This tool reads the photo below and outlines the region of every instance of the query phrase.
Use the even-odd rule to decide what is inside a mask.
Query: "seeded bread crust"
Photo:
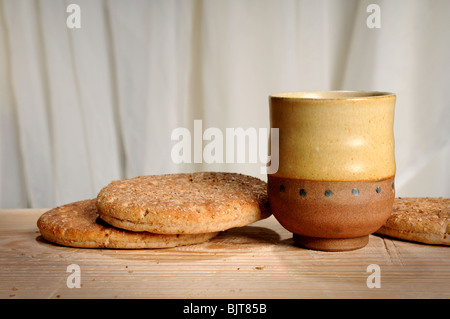
[[[450,245],[450,198],[428,198],[406,197],[404,198],[396,198],[394,201],[393,212],[385,224],[375,233],[405,240],[438,245]]]
[[[114,181],[102,189],[97,196],[97,206],[102,219],[114,226],[133,231],[145,231],[164,234],[192,234],[222,231],[234,227],[239,227],[247,225],[270,216],[270,212],[267,191],[267,184],[263,181],[254,177],[235,173],[207,172],[199,172],[190,174],[174,174],[141,176],[129,179]]]
[[[76,202],[61,206],[50,210],[41,215],[37,222],[37,225],[43,238],[54,243],[65,246],[84,248],[136,249],[151,248],[166,248],[201,243],[206,241],[216,236],[218,232],[190,235],[167,235],[155,234],[147,232],[132,232],[112,227],[99,219],[95,199]]]

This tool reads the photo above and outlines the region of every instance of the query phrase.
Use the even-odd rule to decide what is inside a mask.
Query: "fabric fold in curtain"
[[[99,190],[111,180],[149,174],[159,174],[201,170],[235,171],[266,179],[260,172],[261,163],[227,164],[188,163],[176,165],[171,158],[171,131],[183,126],[193,132],[194,120],[202,120],[203,131],[212,126],[225,132],[226,128],[269,128],[268,95],[280,91],[334,90],[379,90],[396,92],[397,96],[395,127],[397,171],[396,182],[398,196],[450,196],[450,99],[447,88],[450,81],[450,3],[445,0],[358,1],[354,0],[213,0],[155,0],[85,0],[63,1],[41,0],[0,0],[0,208],[37,207],[52,207],[77,200],[95,197]],[[67,5],[77,3],[81,9],[81,29],[71,29],[66,26]],[[377,4],[380,9],[381,28],[368,28],[369,4]]]

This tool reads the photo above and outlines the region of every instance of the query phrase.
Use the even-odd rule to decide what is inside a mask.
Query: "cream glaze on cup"
[[[294,239],[300,245],[310,248],[324,250],[346,250],[360,248],[366,245],[370,234],[382,226],[391,213],[395,192],[394,181],[396,168],[393,126],[396,95],[391,93],[379,92],[326,91],[328,92],[296,92],[270,95],[270,119],[272,128],[279,128],[279,168],[276,173],[268,175],[268,191],[272,212],[284,227],[294,233]]]

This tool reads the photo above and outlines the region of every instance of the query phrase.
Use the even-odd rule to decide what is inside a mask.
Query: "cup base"
[[[359,237],[351,238],[325,238],[311,237],[293,234],[293,239],[296,244],[305,248],[316,250],[333,252],[340,251],[347,251],[359,249],[364,247],[368,244],[369,240],[369,235]]]

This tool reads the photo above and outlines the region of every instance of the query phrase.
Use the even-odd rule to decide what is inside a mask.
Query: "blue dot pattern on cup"
[[[307,191],[303,188],[299,190],[299,195],[302,197],[306,197],[307,193]],[[352,191],[352,195],[357,196],[361,195],[360,194],[360,192],[358,188],[353,188]],[[326,190],[324,194],[327,197],[329,197],[333,195],[333,192],[330,190]],[[286,190],[284,185],[280,185],[280,192],[284,193]],[[376,189],[376,193],[381,193],[381,187],[378,186]],[[392,185],[392,190],[395,191],[395,187],[393,182]]]

